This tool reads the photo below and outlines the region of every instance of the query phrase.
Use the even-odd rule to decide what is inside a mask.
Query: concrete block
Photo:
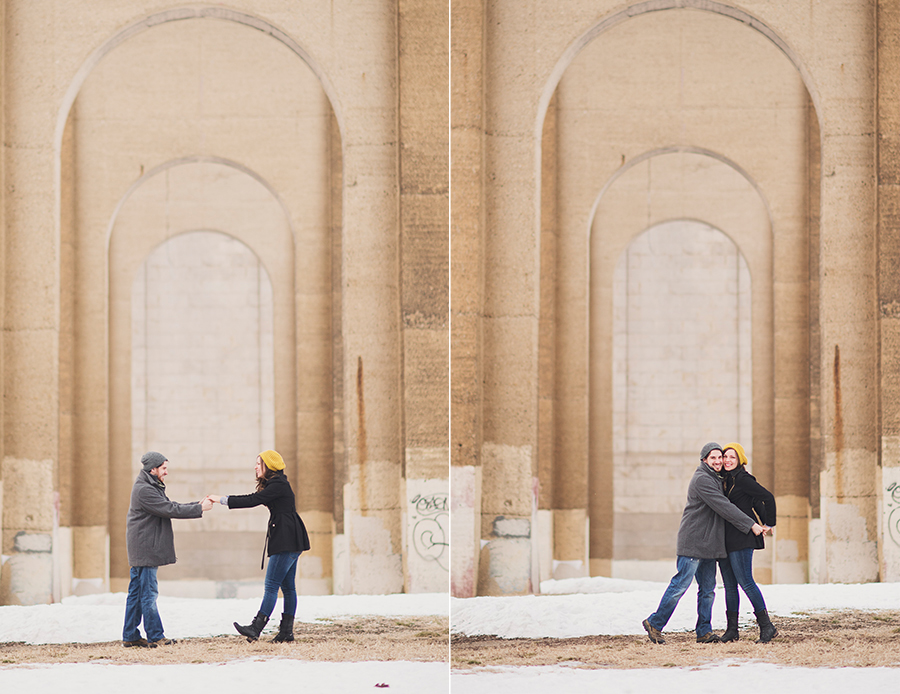
[[[15,535],[14,544],[14,551],[22,553],[50,553],[52,550],[52,536],[45,533],[32,533],[20,532]]]
[[[406,521],[404,525],[405,543],[407,592],[448,592],[450,587],[450,526],[449,481],[445,479],[427,480],[412,479],[408,477],[405,482],[405,510]]]
[[[474,597],[477,593],[478,574],[481,545],[481,503],[482,467],[453,465],[450,470],[451,501],[451,594],[456,597]]]
[[[51,603],[53,593],[53,560],[50,552],[34,552],[13,555],[3,564],[2,583],[0,587],[0,603],[7,605],[34,605]]]
[[[879,542],[882,552],[882,565],[880,575],[881,581],[895,581],[900,580],[900,467],[894,466],[890,467],[884,466],[881,470],[881,482],[880,486],[881,508],[879,528]]]

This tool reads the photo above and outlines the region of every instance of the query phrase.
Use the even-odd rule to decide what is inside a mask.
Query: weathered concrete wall
[[[616,258],[623,241],[654,223],[678,219],[704,220],[737,240],[742,252],[765,259],[753,273],[757,277],[753,340],[744,347],[755,354],[758,371],[753,402],[754,441],[742,438],[756,453],[755,473],[771,487],[771,449],[773,437],[772,349],[780,350],[773,335],[772,272],[798,277],[805,274],[806,256],[788,253],[805,231],[795,210],[803,208],[802,165],[805,160],[806,93],[796,69],[766,38],[714,13],[675,12],[644,15],[608,30],[574,59],[559,85],[562,160],[561,189],[566,191],[562,220],[568,242],[564,247],[570,277],[584,277],[582,229],[589,222],[593,201],[599,197],[593,230],[592,283],[597,285],[591,303],[593,322],[591,343],[609,333],[602,323],[610,319],[600,313],[611,269],[604,259]],[[610,430],[603,384],[606,363],[592,360],[590,371],[599,370],[592,391],[592,475],[604,468]],[[577,345],[582,340],[585,310],[573,299],[558,325]],[[784,358],[776,388],[790,388],[793,380],[806,378],[806,360]],[[710,438],[742,439],[739,428],[721,426],[713,437],[695,430],[685,465],[694,466],[697,442]],[[776,332],[788,344],[805,341],[802,328],[780,324]],[[780,303],[787,307],[805,305],[805,295],[789,284]],[[569,380],[583,379],[584,358],[569,358],[559,362],[573,372]],[[600,538],[592,539],[595,559],[611,556],[600,525]],[[653,446],[650,438],[659,438],[658,450],[671,452],[676,443],[648,433],[642,447]],[[703,311],[682,310],[685,325],[704,318]],[[574,298],[584,296],[584,283],[569,279]],[[667,154],[674,142],[684,149],[683,162]],[[775,253],[778,268],[770,270],[767,254]],[[766,80],[756,80],[755,72],[765,72]],[[649,169],[637,163],[649,156]],[[781,402],[787,394],[779,392],[773,396]],[[670,417],[668,427],[679,429]],[[784,416],[786,426],[796,426]]]
[[[59,493],[61,523],[55,575],[65,592],[123,587],[126,574],[122,525],[134,468],[131,429],[131,288],[134,273],[155,244],[184,231],[211,230],[233,235],[255,252],[273,277],[274,443],[285,456],[304,517],[313,536],[313,550],[300,561],[300,590],[330,593],[334,575],[343,590],[384,593],[405,588],[403,561],[414,546],[405,544],[403,517],[409,506],[400,482],[410,472],[421,484],[446,485],[447,433],[447,169],[446,86],[447,17],[439,2],[370,0],[356,5],[284,1],[178,8],[153,0],[137,0],[85,11],[82,2],[58,0],[42,6],[4,2],[3,115],[8,146],[3,157],[4,266],[17,269],[3,278],[16,295],[3,309],[4,456],[10,460],[52,461],[25,484]],[[17,532],[7,486],[2,537],[13,557],[2,569],[4,586],[21,583],[18,555],[11,532]],[[153,188],[163,170],[184,184],[177,189]],[[221,168],[210,180],[191,166]],[[242,196],[256,184],[263,193],[255,201]],[[263,211],[256,230],[245,215]]]
[[[468,597],[476,595],[479,570],[481,523],[482,448],[484,415],[483,392],[483,309],[485,209],[484,190],[484,101],[485,67],[484,41],[485,19],[482,2],[474,0],[454,0],[451,4],[451,99],[451,195],[452,219],[450,223],[451,253],[451,359],[450,419],[452,499],[451,512],[454,538],[465,538],[460,542],[454,541],[452,552],[451,590],[455,596]]]
[[[742,177],[751,194],[724,224],[709,222],[721,202],[686,179],[669,188],[690,199],[685,209],[666,203],[665,185],[652,178],[630,198],[636,227],[619,244],[599,245],[599,252],[618,256],[631,237],[656,222],[695,216],[734,237],[753,277],[753,473],[778,496],[781,521],[774,549],[759,565],[762,580],[850,580],[877,576],[875,375],[878,355],[875,306],[874,81],[875,2],[839,6],[762,0],[740,8],[728,2],[655,0],[630,4],[570,2],[562,14],[555,3],[493,3],[484,9],[459,3],[453,20],[466,37],[453,47],[458,62],[478,53],[466,47],[484,45],[483,60],[461,63],[471,68],[460,94],[483,107],[453,113],[460,126],[460,156],[481,156],[484,176],[470,199],[483,205],[485,232],[468,234],[485,269],[483,295],[474,294],[473,314],[484,318],[466,334],[483,337],[483,392],[465,403],[470,422],[482,416],[482,592],[525,591],[538,543],[554,557],[539,557],[541,567],[578,560],[577,509],[588,511],[591,573],[610,573],[613,559],[611,409],[608,371],[610,343],[600,344],[595,329],[611,323],[611,295],[588,292],[588,276],[608,283],[587,246],[599,232],[592,215],[611,200],[608,185],[623,168],[669,149],[709,158]],[[466,116],[478,113],[470,131],[486,134],[462,146]],[[543,528],[532,525],[529,509],[540,507]],[[557,529],[556,510],[566,513],[566,530]],[[739,221],[760,211],[756,227]],[[548,551],[548,538],[567,538]],[[548,172],[544,156],[557,162]],[[538,496],[536,480],[548,490]]]
[[[883,0],[877,3],[877,47],[878,51],[877,78],[877,176],[878,226],[877,255],[880,352],[880,400],[879,405],[881,478],[875,488],[881,499],[878,527],[880,579],[884,581],[900,581],[900,286],[896,280],[900,271],[900,147],[900,3]]]
[[[749,269],[733,241],[718,230],[690,221],[674,221],[655,226],[632,241],[617,263],[614,278],[613,358],[614,518],[613,576],[665,580],[671,575],[674,546],[689,481],[698,463],[697,440],[748,441],[747,455],[753,460],[750,413],[751,393],[751,291]]]
[[[821,82],[820,95],[822,170],[820,247],[821,385],[824,467],[820,478],[821,512],[825,573],[818,578],[830,582],[854,582],[878,579],[876,479],[877,447],[877,399],[870,396],[876,391],[877,353],[875,302],[876,292],[875,273],[872,261],[875,252],[874,117],[874,3],[867,3],[816,16],[812,31],[818,40],[839,32],[845,46],[842,62],[825,65],[812,60],[812,70]]]
[[[53,540],[56,521],[56,497],[51,480],[54,465],[52,460],[15,459],[7,456],[2,462],[2,476],[5,491],[2,508],[4,528],[2,554],[6,555],[0,585],[0,604],[31,605],[50,602],[53,594]]]
[[[449,255],[448,251],[449,193],[449,139],[447,103],[448,69],[447,43],[449,20],[445,4],[420,0],[399,0],[399,134],[403,145],[400,149],[401,310],[403,350],[404,470],[407,491],[402,509],[407,518],[405,550],[405,591],[449,591],[449,507],[448,503],[449,429]]]
[[[197,500],[210,493],[247,493],[253,489],[251,470],[260,451],[276,447],[274,419],[274,341],[272,284],[258,257],[240,242],[219,232],[199,231],[179,235],[165,242],[149,255],[135,276],[132,293],[131,479],[137,476],[142,453],[158,449],[170,458],[170,474],[166,481],[168,497],[181,501]],[[265,507],[238,513],[208,513],[198,522],[174,523],[179,563],[160,569],[160,580],[195,578],[219,579],[260,578],[256,559],[261,550],[261,531],[269,519]]]
[[[295,403],[295,338],[293,274],[294,243],[282,204],[261,182],[222,162],[187,161],[152,174],[136,188],[118,210],[110,239],[110,313],[112,432],[113,460],[130,460],[129,465],[112,465],[110,474],[112,517],[125,514],[141,450],[157,448],[170,457],[175,474],[181,466],[183,483],[193,474],[193,482],[179,490],[178,475],[173,474],[174,491],[199,497],[206,493],[243,493],[253,483],[247,471],[259,450],[275,445],[290,462],[287,475],[296,481],[299,467],[293,459]],[[207,445],[208,461],[197,447],[201,430],[217,426],[220,418],[203,420],[207,407],[184,412],[178,428],[194,426],[194,431],[174,435],[173,426],[163,426],[165,414],[154,415],[155,430],[149,431],[139,421],[147,406],[136,396],[146,391],[147,363],[132,365],[135,359],[147,359],[146,345],[133,341],[134,325],[147,310],[137,299],[148,291],[135,282],[152,253],[165,252],[167,245],[190,238],[178,235],[196,229],[226,229],[238,249],[246,247],[271,281],[272,291],[268,347],[256,344],[268,351],[270,415],[265,438],[262,434],[264,422],[250,422],[259,404],[245,411],[246,427],[257,427],[258,441],[251,445],[248,440],[239,448],[237,438],[224,437],[227,452],[218,447],[218,458]],[[241,529],[248,534],[241,540],[220,533],[235,529],[236,516],[226,528],[222,515],[194,524],[181,524],[187,532],[202,529],[210,530],[209,542],[194,534],[183,537],[183,555],[196,553],[222,545],[241,546],[245,558],[257,552],[263,519],[247,526],[252,512]],[[177,295],[165,303],[165,292],[151,291],[155,305],[150,314],[168,309],[173,331],[200,324]],[[178,567],[175,574],[200,570],[199,576],[223,579],[222,567],[203,568],[200,556]],[[191,381],[201,378],[199,372],[183,383],[169,383],[174,406],[184,408],[184,398],[190,398]],[[110,528],[116,562],[123,562],[124,527],[114,523]],[[232,568],[230,578],[254,575],[255,560]],[[197,340],[196,353],[202,352],[203,332],[185,334]],[[317,553],[331,548],[328,536],[317,544]],[[237,391],[228,395],[232,408],[240,402]],[[206,266],[226,262],[224,258],[203,260]],[[194,291],[192,302],[202,302],[203,291]],[[219,299],[209,298],[210,316]],[[206,291],[216,292],[216,285],[206,282]],[[197,281],[194,272],[180,282]],[[150,390],[164,387],[162,383],[153,383]],[[138,388],[132,392],[132,377]]]

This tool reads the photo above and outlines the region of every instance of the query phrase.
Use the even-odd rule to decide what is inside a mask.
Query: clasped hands
[[[219,502],[221,497],[217,495],[208,495],[200,501],[202,511],[205,512],[211,510],[214,504]]]
[[[774,528],[770,526],[761,525],[755,522],[751,529],[754,534],[758,536],[763,535],[767,535],[772,536],[774,533]]]

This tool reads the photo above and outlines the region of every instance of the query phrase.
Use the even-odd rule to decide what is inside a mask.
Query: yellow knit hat
[[[723,451],[730,449],[734,450],[738,456],[738,460],[740,465],[745,466],[748,464],[748,459],[744,450],[740,443],[729,443],[724,446]]]
[[[273,450],[267,450],[259,454],[267,468],[274,471],[284,470],[285,464],[280,454]]]

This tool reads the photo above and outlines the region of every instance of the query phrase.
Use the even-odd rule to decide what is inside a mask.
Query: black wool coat
[[[735,470],[725,473],[725,492],[730,501],[746,514],[761,524],[774,527],[776,523],[776,508],[774,496],[766,489],[742,466],[738,466]],[[764,540],[762,535],[758,536],[740,531],[727,521],[725,527],[725,536],[726,552],[731,552],[743,549],[764,549]]]
[[[296,511],[294,494],[290,484],[282,471],[277,471],[265,484],[263,489],[255,493],[244,495],[228,495],[228,508],[248,508],[265,505],[270,513],[267,530],[265,550],[269,556],[285,552],[297,552],[301,553],[310,549],[308,533],[302,520]]]

